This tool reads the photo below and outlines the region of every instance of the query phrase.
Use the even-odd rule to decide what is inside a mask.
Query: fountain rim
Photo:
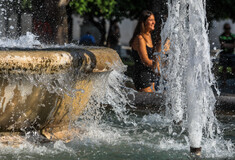
[[[64,73],[73,70],[79,71],[84,73],[99,72],[103,72],[112,71],[115,67],[120,67],[124,66],[118,54],[113,50],[109,48],[103,47],[98,47],[94,46],[90,47],[82,46],[76,47],[68,47],[34,48],[5,47],[0,47],[0,73],[3,74],[47,74]]]

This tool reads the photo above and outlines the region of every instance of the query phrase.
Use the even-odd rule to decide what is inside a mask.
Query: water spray
[[[171,48],[168,54],[168,59],[169,63],[167,68],[162,72],[167,75],[166,100],[167,111],[168,116],[173,118],[173,121],[178,122],[184,121],[188,130],[190,145],[190,151],[199,156],[201,152],[201,145],[203,137],[209,138],[213,137],[214,133],[213,126],[217,124],[213,111],[216,100],[211,87],[214,83],[214,78],[211,69],[212,66],[210,56],[210,47],[208,37],[208,27],[206,19],[206,11],[205,9],[206,5],[205,0],[194,1],[192,0],[176,0],[174,1],[168,0],[168,18],[161,33],[162,41],[165,41],[168,37],[171,42]]]

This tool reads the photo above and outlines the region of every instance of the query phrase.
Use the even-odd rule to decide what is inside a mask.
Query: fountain
[[[33,126],[49,139],[68,139],[66,138],[72,135],[66,134],[70,123],[73,123],[83,111],[92,93],[94,82],[98,79],[102,77],[102,75],[109,74],[115,66],[123,66],[116,52],[110,49],[104,48],[97,48],[75,49],[71,48],[67,49],[23,49],[1,48],[0,52],[1,88],[1,109],[0,128],[1,132],[18,132]]]
[[[66,6],[69,1],[60,0],[56,1],[10,1],[4,0],[0,2],[0,23],[1,21],[0,30],[0,85],[1,83],[0,92],[0,129],[1,135],[8,135],[12,132],[20,134],[35,131],[44,136],[50,140],[59,140],[70,141],[79,130],[73,126],[74,124],[82,114],[95,91],[96,84],[100,81],[105,80],[112,71],[125,68],[117,53],[111,49],[99,47],[85,47],[73,45],[54,45],[57,44],[63,44],[68,41],[67,24]],[[31,4],[35,11],[28,20],[33,22],[31,23],[32,31],[36,36],[28,31],[25,36],[16,37],[22,33],[23,24],[22,23],[22,6],[23,2],[29,9]],[[62,17],[66,20],[59,21]],[[46,19],[43,14],[47,15]],[[17,20],[17,24],[13,23]]]
[[[167,80],[166,91],[165,114],[147,113],[141,111],[131,114],[125,106],[128,105],[135,109],[130,103],[129,97],[135,93],[132,89],[126,88],[124,84],[127,78],[123,73],[125,68],[116,52],[111,49],[99,47],[80,47],[70,44],[63,46],[41,44],[33,34],[29,33],[16,39],[0,38],[0,135],[9,139],[0,138],[0,159],[32,158],[39,159],[107,159],[113,158],[120,159],[190,159],[189,148],[196,154],[202,154],[203,159],[234,158],[234,120],[224,120],[222,128],[228,136],[226,140],[222,139],[218,123],[213,112],[215,100],[211,87],[215,82],[210,70],[211,66],[205,14],[205,1],[196,2],[183,0],[168,1],[169,10],[168,18],[161,35],[163,41],[169,37],[171,44],[171,49],[166,57],[169,62],[168,68],[161,70]],[[16,135],[23,135],[28,140],[31,134],[35,137],[42,135],[51,141],[49,143],[40,143],[33,141],[24,141],[15,147]],[[109,110],[105,104],[113,106]],[[143,98],[143,93],[138,96]],[[157,99],[162,99],[160,95]]]

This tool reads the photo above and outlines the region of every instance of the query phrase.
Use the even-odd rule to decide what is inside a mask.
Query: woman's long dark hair
[[[136,36],[145,31],[145,23],[148,18],[152,15],[154,14],[152,12],[148,10],[144,10],[141,14],[138,21],[137,25],[135,29],[132,37],[129,43],[129,44],[131,47],[133,43]]]

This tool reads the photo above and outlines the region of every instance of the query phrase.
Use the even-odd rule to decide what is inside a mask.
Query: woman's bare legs
[[[143,92],[149,92],[147,93],[155,92],[155,83],[152,83],[152,85],[150,87],[144,88],[138,91]]]

